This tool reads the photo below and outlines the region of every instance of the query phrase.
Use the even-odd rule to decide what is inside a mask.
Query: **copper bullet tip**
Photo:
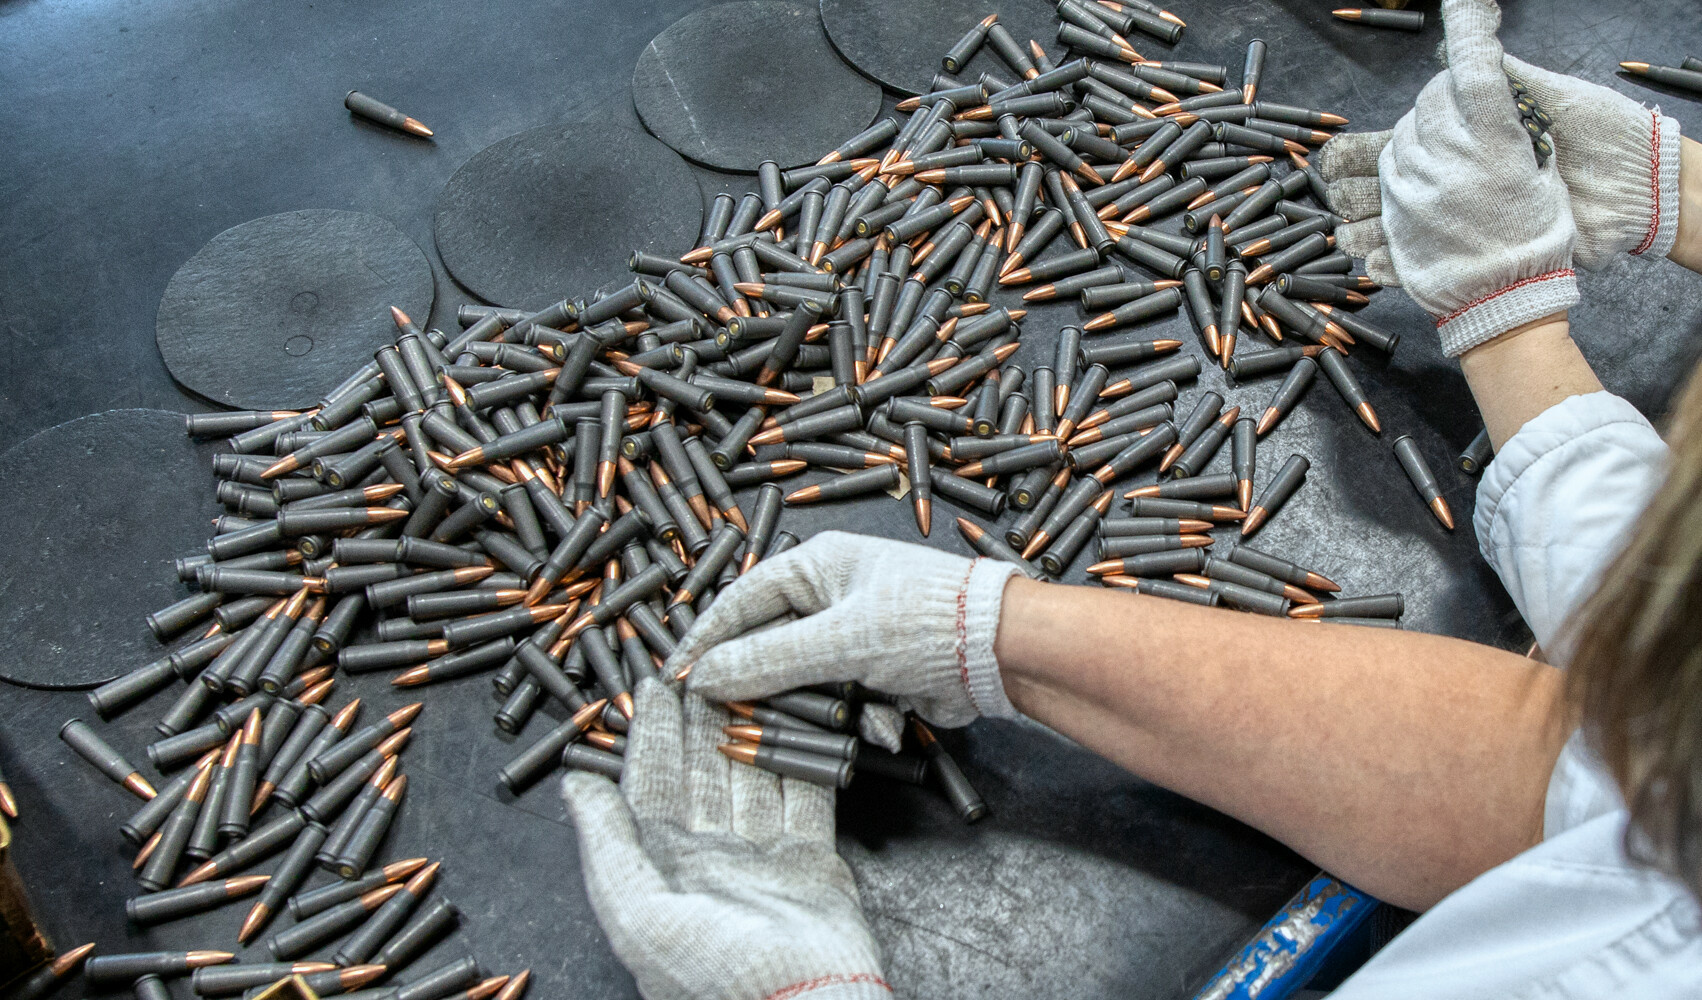
[[[1364,402],[1355,407],[1356,412],[1365,424],[1375,433],[1381,433],[1381,426],[1379,418],[1369,402]]]
[[[176,885],[180,888],[197,884],[205,881],[217,873],[217,868],[210,860],[194,869]]]
[[[423,664],[407,670],[393,677],[390,683],[395,687],[402,688],[416,686],[426,683],[431,679],[429,665]]]
[[[1033,279],[1029,268],[1020,267],[1001,274],[998,280],[1000,285],[1015,285],[1025,283]]]
[[[61,977],[73,969],[96,948],[95,942],[89,942],[61,954],[54,959],[50,966],[54,977]]]
[[[8,783],[0,780],[0,811],[9,819],[16,819],[18,815],[18,810],[15,795]]]
[[[1456,527],[1453,516],[1445,499],[1441,497],[1431,499],[1430,506],[1432,511],[1440,523],[1448,530],[1452,530]]]
[[[1650,63],[1637,61],[1625,61],[1619,63],[1620,68],[1625,71],[1640,75],[1645,74],[1650,67]]]
[[[154,832],[138,851],[132,863],[133,870],[140,870],[158,846],[162,838],[162,832]]]
[[[1256,506],[1248,511],[1241,527],[1241,537],[1247,537],[1259,529],[1268,517],[1268,512],[1264,507]]]
[[[412,117],[406,117],[402,125],[403,129],[415,135],[422,137],[431,137],[435,134],[431,129]]]
[[[733,760],[748,764],[754,764],[758,748],[756,744],[739,742],[719,744],[717,749],[724,755]]]
[[[349,967],[341,972],[338,976],[339,985],[343,987],[345,991],[349,991],[374,981],[386,973],[387,969],[384,965],[370,964],[363,964]]]
[[[410,877],[406,883],[407,890],[417,898],[421,896],[429,889],[441,867],[441,862],[432,862]]]
[[[413,702],[388,714],[386,718],[391,725],[399,729],[409,725],[421,712],[424,706],[424,702]]]
[[[1328,578],[1318,573],[1308,571],[1306,575],[1307,585],[1310,589],[1334,593],[1340,591],[1340,586]]]
[[[531,970],[527,969],[516,974],[503,985],[497,995],[495,1000],[515,1000],[524,993],[529,982]]]
[[[125,788],[144,800],[151,800],[157,795],[156,791],[140,772],[133,772],[126,776],[122,783]]]
[[[403,311],[397,307],[391,306],[390,311],[394,324],[399,328],[405,328],[412,324],[411,318]]]
[[[231,962],[236,957],[234,953],[214,950],[194,950],[186,953],[186,964],[191,968],[198,968]]]
[[[1319,603],[1318,598],[1303,589],[1291,584],[1283,583],[1283,595],[1292,601],[1302,605],[1314,605]]]
[[[429,859],[422,857],[416,857],[393,862],[384,866],[382,870],[387,880],[394,881],[404,879],[426,865]]]

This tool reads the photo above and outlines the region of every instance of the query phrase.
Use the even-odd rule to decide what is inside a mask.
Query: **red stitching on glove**
[[[1545,281],[1576,276],[1573,268],[1565,268],[1518,281],[1499,290],[1472,301],[1437,320],[1436,324],[1438,329],[1465,313],[1498,297],[1521,287]]]
[[[825,986],[852,984],[876,984],[891,993],[892,987],[879,975],[871,973],[858,973],[856,974],[835,974],[820,977],[785,987],[768,995],[764,1000],[786,1000]]]
[[[1653,210],[1650,225],[1643,241],[1631,251],[1631,255],[1641,255],[1651,247],[1656,239],[1662,212],[1660,182],[1661,160],[1661,127],[1659,112],[1651,112],[1653,122],[1652,145],[1650,159],[1651,168],[1650,183]]]
[[[979,715],[981,711],[971,688],[967,660],[967,589],[978,560],[972,561],[956,595],[956,619],[955,623],[956,645],[955,649],[957,664],[960,674],[960,680],[972,705]]]

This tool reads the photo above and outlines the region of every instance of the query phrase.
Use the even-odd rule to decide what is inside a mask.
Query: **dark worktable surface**
[[[76,417],[117,408],[212,409],[172,382],[153,340],[155,309],[173,272],[219,231],[260,216],[302,208],[358,209],[391,220],[431,257],[437,287],[430,325],[455,331],[455,307],[475,300],[448,277],[432,243],[435,199],[455,169],[490,143],[540,124],[584,121],[587,142],[609,125],[640,130],[628,88],[646,42],[702,2],[637,2],[361,4],[0,0],[0,330],[9,362],[0,376],[0,440],[8,446]],[[993,809],[990,820],[964,827],[932,793],[879,783],[842,795],[840,840],[902,996],[1184,998],[1314,871],[1284,848],[1227,818],[1140,781],[1037,726],[985,721],[946,738]],[[1309,484],[1263,534],[1261,545],[1331,574],[1350,593],[1405,592],[1408,626],[1523,650],[1530,634],[1478,555],[1471,520],[1475,484],[1451,463],[1481,424],[1456,365],[1442,357],[1426,318],[1397,290],[1377,295],[1365,315],[1406,335],[1392,360],[1360,349],[1353,362],[1389,430],[1379,441],[1321,387],[1272,435],[1266,474],[1292,449],[1313,458]],[[403,766],[414,782],[385,856],[431,855],[446,862],[439,889],[463,910],[462,928],[415,969],[471,952],[491,971],[535,970],[535,997],[633,997],[586,903],[571,829],[551,780],[517,798],[496,791],[495,770],[519,747],[492,728],[489,684],[475,677],[432,688]],[[231,946],[245,903],[143,932],[126,926],[121,905],[135,890],[116,825],[137,803],[70,755],[53,734],[68,716],[94,717],[83,694],[0,686],[0,764],[22,800],[13,849],[44,925],[61,948],[96,939],[104,951]],[[1228,64],[1234,80],[1250,37],[1270,43],[1263,95],[1347,114],[1356,129],[1388,128],[1435,69],[1436,23],[1418,36],[1353,27],[1330,19],[1324,0],[1175,0],[1190,27],[1175,57]],[[1585,278],[1573,333],[1607,386],[1657,419],[1695,358],[1702,325],[1702,282],[1668,262],[1625,261]],[[1702,104],[1615,78],[1615,63],[1634,58],[1674,65],[1702,47],[1694,0],[1566,0],[1511,5],[1502,34],[1511,52],[1661,106],[1702,136]],[[909,505],[881,498],[787,514],[781,524],[803,537],[831,526],[914,539]],[[1444,533],[1413,494],[1387,447],[1398,433],[1412,433],[1437,469],[1461,527]],[[339,102],[351,87],[390,101],[438,130],[428,143],[350,118]],[[1048,364],[1057,328],[1082,316],[1068,303],[1032,312],[1017,364]],[[139,761],[163,697],[100,729]],[[125,537],[112,537],[107,565],[140,580],[170,576],[170,566],[127,562]],[[704,195],[754,189],[753,178],[692,167]],[[1262,404],[1274,382],[1225,389],[1219,371],[1200,380],[1245,407]],[[344,684],[377,709],[403,703],[379,677]],[[942,502],[932,544],[965,552]],[[216,513],[208,480],[183,484],[182,501]],[[1197,344],[1181,316],[1144,327]],[[94,489],[119,489],[135,472],[118,466]],[[530,742],[547,723],[537,718],[519,739]]]

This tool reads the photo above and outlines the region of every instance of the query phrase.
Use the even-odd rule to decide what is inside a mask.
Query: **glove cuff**
[[[788,986],[769,994],[764,1000],[892,1000],[893,990],[885,980],[875,973],[827,975]]]
[[[1001,561],[982,558],[974,561],[956,598],[955,633],[955,652],[960,678],[975,709],[983,716],[999,718],[1018,718],[1020,714],[1006,695],[994,649],[1006,581],[1019,570],[1014,565]]]
[[[1630,252],[1634,255],[1667,256],[1676,241],[1679,213],[1680,127],[1677,121],[1661,114],[1658,109],[1652,112],[1653,124],[1649,155],[1651,215],[1647,232],[1639,244]]]
[[[1444,355],[1455,357],[1510,330],[1548,315],[1566,311],[1580,300],[1574,269],[1567,267],[1521,280],[1475,300],[1436,320]]]

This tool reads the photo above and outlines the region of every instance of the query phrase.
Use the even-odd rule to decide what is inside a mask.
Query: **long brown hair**
[[[1682,880],[1698,898],[1702,898],[1702,375],[1693,374],[1669,420],[1670,463],[1667,478],[1648,505],[1627,548],[1610,567],[1602,585],[1585,606],[1567,674],[1569,701],[1580,714],[1587,741],[1601,756],[1623,792],[1631,817],[1625,845],[1631,857]]]

